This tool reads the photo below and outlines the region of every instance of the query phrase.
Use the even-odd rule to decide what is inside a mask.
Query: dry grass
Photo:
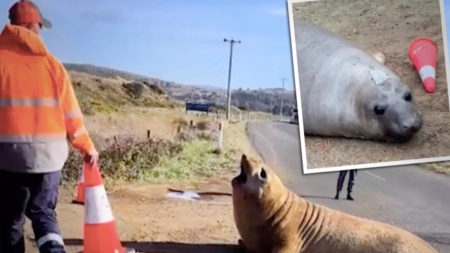
[[[177,130],[176,127],[183,122],[186,122],[181,113],[177,113],[177,109],[160,109],[154,108],[150,109],[142,108],[129,108],[128,113],[120,113],[114,112],[106,114],[97,114],[93,116],[85,116],[86,125],[92,134],[105,138],[117,135],[133,135],[140,138],[147,138],[147,133],[149,130],[152,136],[165,139],[172,139],[175,135]]]
[[[439,162],[437,163],[427,163],[422,165],[422,167],[429,169],[438,173],[440,173],[450,175],[450,162]]]
[[[160,91],[148,85],[143,85],[141,93],[139,96],[134,96],[127,85],[133,82],[132,80],[126,80],[120,77],[106,78],[97,77],[89,74],[70,71],[69,73],[79,101],[85,115],[93,115],[99,112],[104,113],[121,112],[125,112],[132,107],[172,108],[179,108],[181,104],[171,100],[167,95],[159,93]]]

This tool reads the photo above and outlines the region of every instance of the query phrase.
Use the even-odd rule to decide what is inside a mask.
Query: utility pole
[[[280,111],[280,121],[282,121],[283,111],[284,94],[285,81],[288,79],[286,78],[282,78],[282,85],[281,96]]]
[[[227,104],[227,114],[226,119],[229,120],[231,116],[231,86],[230,88],[231,80],[232,63],[233,53],[233,48],[235,43],[239,44],[242,42],[239,40],[235,40],[233,39],[229,40],[225,38],[223,41],[227,43],[230,43],[230,47],[229,66],[228,77],[228,81]]]

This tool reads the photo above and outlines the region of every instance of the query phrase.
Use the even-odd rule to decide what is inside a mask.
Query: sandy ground
[[[306,144],[308,168],[318,168],[360,164],[448,156],[450,155],[450,119],[445,68],[444,50],[439,0],[381,0],[377,1],[363,0],[358,1],[348,0],[339,1],[320,1],[294,4],[294,19],[301,18],[317,24],[355,43],[365,49],[379,51],[386,55],[386,65],[398,74],[410,87],[424,119],[423,127],[416,137],[408,143],[402,144],[388,144],[369,141],[334,138],[328,138],[306,137]],[[421,36],[426,36],[434,40],[438,45],[438,54],[436,76],[436,91],[431,94],[426,93],[422,85],[420,78],[409,59],[407,52],[409,43],[414,39]]]
[[[221,252],[229,252],[237,242],[238,236],[233,223],[231,196],[205,196],[200,200],[171,199],[166,197],[168,187],[185,190],[194,188],[200,191],[211,191],[223,193],[230,193],[229,180],[222,179],[213,181],[205,182],[195,186],[183,185],[126,185],[110,189],[109,198],[115,217],[117,228],[124,246],[132,247],[139,252],[211,252],[211,250]],[[84,207],[79,205],[72,204],[74,189],[63,189],[60,194],[60,199],[57,210],[61,229],[64,236],[68,252],[80,252],[82,248]],[[26,229],[27,247],[27,253],[39,253],[35,247],[32,233],[28,222]]]

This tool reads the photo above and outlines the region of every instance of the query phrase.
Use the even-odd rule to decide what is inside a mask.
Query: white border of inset
[[[293,10],[292,5],[295,3],[320,1],[318,0],[287,0],[287,4],[289,23],[289,33],[291,44],[291,50],[295,90],[297,103],[300,144],[302,165],[303,174],[311,174],[337,171],[355,169],[363,169],[385,167],[407,165],[435,162],[450,161],[450,156],[431,158],[417,159],[398,161],[375,163],[371,163],[355,165],[349,165],[334,167],[318,168],[307,170],[307,162],[305,140],[305,136],[303,126],[303,119],[301,103],[300,87],[297,59],[297,54],[295,36]],[[449,111],[450,109],[450,88],[449,84],[450,74],[450,69],[448,53],[447,28],[446,29],[444,0],[440,0],[441,25],[442,29],[444,49],[445,66],[447,78],[447,85],[448,89],[447,93],[449,98]]]

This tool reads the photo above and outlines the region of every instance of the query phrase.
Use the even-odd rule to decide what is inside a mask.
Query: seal
[[[421,114],[414,101],[414,97],[408,85],[403,82],[397,74],[384,65],[385,59],[384,54],[378,52],[370,54],[331,32],[314,24],[301,20],[295,20],[295,34],[297,59],[304,132],[307,135],[334,137],[361,138],[371,140],[393,142],[407,142],[421,129],[423,122]]]
[[[310,202],[300,197],[285,187],[277,175],[266,165],[258,159],[249,158],[243,153],[240,164],[241,170],[239,175],[232,179],[232,188],[233,210],[236,226],[241,238],[238,243],[249,253],[258,253],[349,253],[439,253],[434,249],[424,241],[411,233],[399,228],[383,223],[358,217],[324,207]]]

